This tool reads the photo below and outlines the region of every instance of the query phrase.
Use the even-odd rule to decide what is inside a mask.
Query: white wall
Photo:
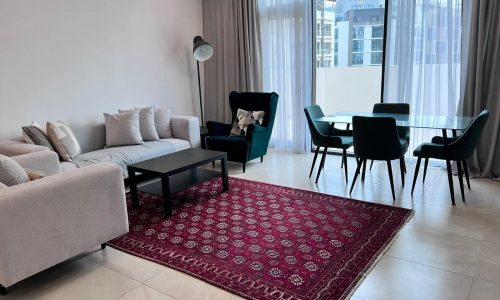
[[[193,36],[202,34],[202,0],[0,0],[0,139],[20,136],[22,125],[28,124],[33,120],[43,123],[48,120],[63,120],[71,124],[81,124],[103,121],[102,112],[113,112],[120,108],[151,105],[172,105],[176,114],[195,115],[198,105],[196,71],[196,64],[191,55]]]

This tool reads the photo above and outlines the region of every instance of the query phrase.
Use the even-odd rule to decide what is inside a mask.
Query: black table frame
[[[170,154],[170,158],[175,160],[177,156],[190,153],[185,151],[204,151],[213,153],[208,158],[200,160],[193,159],[188,161],[181,167],[165,171],[153,170],[140,166],[144,163],[153,163],[163,158],[161,157],[135,164],[129,165],[127,168],[129,176],[129,184],[132,203],[132,207],[137,208],[139,205],[138,190],[162,196],[164,200],[164,213],[166,218],[172,217],[172,207],[171,194],[185,189],[198,183],[217,177],[221,177],[223,184],[223,192],[227,192],[229,188],[228,179],[227,154],[223,152],[199,149],[188,149]],[[150,178],[159,178],[160,180],[138,187],[138,177],[135,172],[143,174]],[[198,168],[198,167],[218,160],[221,160],[221,171],[219,172]]]

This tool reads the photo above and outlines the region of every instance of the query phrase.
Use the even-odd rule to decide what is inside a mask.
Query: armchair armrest
[[[13,140],[1,140],[0,143],[0,154],[2,154],[8,156],[13,156],[26,154],[40,151],[44,151],[49,150],[47,147],[31,144],[26,143]]]
[[[123,180],[121,170],[118,166],[110,163],[102,163],[62,173],[3,189],[0,195],[0,283],[5,286],[9,286],[38,272],[128,232],[128,223]]]
[[[439,144],[444,144],[444,138],[441,136],[434,136],[431,141],[432,143]],[[458,139],[458,137],[448,137],[447,140],[448,144],[450,144]]]
[[[60,173],[60,165],[59,158],[57,153],[53,151],[41,151],[15,156],[13,156],[12,159],[19,163],[23,168],[27,168],[44,172],[51,175]]]
[[[189,142],[191,146],[191,148],[195,148],[200,147],[201,143],[200,134],[200,126],[198,118],[191,116],[171,116],[171,125],[172,133],[173,137],[185,140]]]
[[[206,124],[209,131],[209,136],[229,136],[232,128],[232,124],[227,124],[215,121],[207,121]]]

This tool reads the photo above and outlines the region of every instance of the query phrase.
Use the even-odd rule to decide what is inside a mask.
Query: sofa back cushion
[[[11,158],[0,154],[0,181],[7,186],[11,186],[27,182],[31,181],[30,180],[27,174],[23,168],[15,161]]]
[[[104,123],[80,125],[71,125],[71,128],[81,148],[81,152],[85,153],[105,148],[106,142],[106,129]]]
[[[142,136],[140,132],[139,111],[135,110],[116,114],[112,114],[104,113],[105,122],[106,128],[106,147],[111,147],[128,145],[132,145],[143,144]]]

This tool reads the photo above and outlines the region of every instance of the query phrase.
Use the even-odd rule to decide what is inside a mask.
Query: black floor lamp
[[[204,121],[203,104],[201,86],[200,74],[199,63],[201,61],[205,61],[211,58],[213,54],[213,47],[207,42],[203,40],[201,36],[196,36],[193,41],[193,55],[197,63],[198,80],[199,90],[200,107],[201,117],[201,126],[204,126]]]

